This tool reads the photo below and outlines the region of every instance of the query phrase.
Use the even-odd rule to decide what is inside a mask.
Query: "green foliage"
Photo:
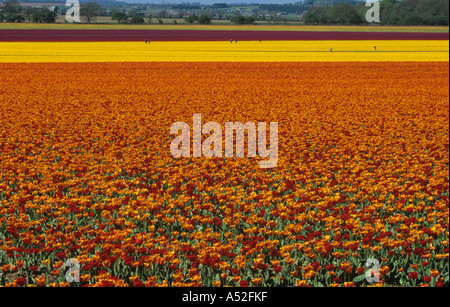
[[[31,7],[26,7],[22,10],[22,14],[27,22],[31,22],[32,15],[37,11],[39,10],[39,9]]]
[[[90,24],[101,11],[102,8],[98,3],[94,2],[90,2],[88,3],[82,4],[80,10],[80,15],[84,17],[87,23]]]
[[[9,0],[4,3],[5,5],[1,14],[0,12],[0,22],[5,21],[11,23],[20,23],[25,21],[29,22],[40,23],[56,23],[57,14],[53,11],[51,11],[45,8],[26,7],[22,7],[17,0]]]
[[[342,2],[331,7],[328,11],[328,16],[330,23],[339,24],[359,24],[363,22],[362,17],[359,13],[357,7],[345,2]]]
[[[442,26],[449,25],[449,0],[384,0],[380,2],[380,10],[381,24],[388,25],[429,25]],[[365,22],[365,14],[370,7],[366,7],[364,2],[354,5],[345,2],[341,2],[330,6],[315,6],[310,8],[305,15],[303,19],[305,24],[360,24]]]
[[[200,24],[211,24],[212,20],[212,18],[205,14],[198,16],[195,13],[185,18],[184,19],[186,23],[191,24],[197,22]]]
[[[119,22],[117,23],[126,23],[128,20],[128,15],[122,12],[114,12],[111,16],[112,20],[117,21]]]
[[[343,2],[335,5],[331,6],[314,7],[308,11],[305,15],[304,20],[305,24],[339,24],[343,25],[354,24],[361,24],[363,21],[363,16],[359,10],[358,6],[355,6],[345,2]]]
[[[198,23],[201,24],[211,24],[211,20],[212,21],[210,17],[204,14],[202,14],[198,19]]]
[[[449,25],[449,0],[406,0],[402,1],[394,0],[386,0],[381,2],[381,23],[388,25]]]
[[[48,9],[41,9],[34,11],[34,12],[31,16],[31,18],[32,22],[37,23],[55,23],[56,21],[57,15],[55,12],[47,10]]]
[[[304,19],[305,24],[325,24],[329,23],[327,12],[328,11],[328,7],[313,7],[305,14]]]
[[[194,15],[189,16],[184,19],[186,23],[192,24],[198,20],[198,16],[195,15],[197,14],[192,14]]]
[[[18,0],[9,0],[4,3],[4,5],[3,12],[7,15],[19,15],[22,9]]]
[[[253,24],[255,22],[255,18],[250,16],[251,17],[247,17],[240,15],[236,15],[231,18],[230,21],[237,24]]]
[[[20,23],[24,21],[25,21],[25,19],[22,15],[18,14],[9,14],[5,16],[5,21],[9,23]]]
[[[133,16],[130,21],[133,24],[144,24],[145,22],[144,17],[140,16]]]

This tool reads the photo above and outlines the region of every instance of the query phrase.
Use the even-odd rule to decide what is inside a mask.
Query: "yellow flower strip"
[[[449,41],[262,41],[242,41],[231,43],[227,42],[152,42],[148,44],[141,42],[27,42],[0,42],[0,63],[43,62],[184,62],[305,62],[317,61],[321,62],[376,61],[449,61]]]

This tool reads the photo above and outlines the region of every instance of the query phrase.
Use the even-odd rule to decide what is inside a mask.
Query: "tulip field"
[[[198,41],[193,42],[185,41],[168,42],[164,41],[152,42],[148,44],[141,42],[0,42],[0,61],[5,63],[42,62],[50,63],[67,62],[91,63],[130,62],[263,62],[267,63],[280,62],[369,62],[426,61],[448,61],[449,49],[448,41],[438,40],[426,41],[422,40],[404,41],[393,40],[379,41],[361,41],[357,44],[353,41],[340,40],[334,41],[261,41],[237,41],[239,43],[226,41],[214,41],[210,42]]]
[[[448,39],[413,39],[407,40],[344,40],[218,41],[150,42],[52,42],[0,41],[0,287],[416,287],[449,287],[449,86]],[[193,114],[202,114],[202,122],[278,122],[279,143],[278,166],[267,170],[259,167],[260,157],[209,158],[203,157],[173,158],[170,151],[172,123],[183,121],[192,126]],[[79,273],[73,273],[73,261],[79,264]]]

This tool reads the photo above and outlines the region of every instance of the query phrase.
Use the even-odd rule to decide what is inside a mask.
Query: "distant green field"
[[[164,20],[164,24],[156,24],[156,20],[151,24],[140,25],[122,24],[113,23],[109,17],[103,17],[97,19],[95,23],[89,24],[70,24],[61,22],[53,24],[23,23],[0,23],[0,29],[94,29],[125,29],[148,30],[152,29],[163,30],[232,30],[277,31],[342,31],[365,32],[414,32],[437,33],[449,33],[449,27],[427,27],[423,26],[411,27],[398,27],[373,25],[357,26],[306,26],[299,23],[292,22],[285,24],[281,24],[277,25],[266,22],[260,22],[254,25],[235,25],[226,20],[219,21],[215,21],[210,25],[187,24],[182,20],[177,20],[177,24],[173,23],[173,19],[168,19]]]

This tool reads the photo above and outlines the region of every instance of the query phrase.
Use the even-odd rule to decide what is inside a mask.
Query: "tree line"
[[[337,4],[341,2],[346,2],[355,5],[361,2],[357,0],[306,0],[300,3],[278,4],[263,4],[259,5],[259,10],[263,11],[272,12],[283,12],[293,14],[306,11],[314,6],[329,6]]]
[[[279,5],[275,4],[262,5],[258,8],[270,11],[279,11],[296,12],[308,9],[301,20],[306,24],[334,24],[345,25],[366,23],[365,16],[368,9],[364,1],[348,0],[306,0],[300,3]],[[380,0],[380,11],[381,25],[424,25],[445,26],[449,25],[449,0]],[[22,7],[17,0],[7,0],[0,14],[0,22],[18,23],[22,22],[47,23],[56,23],[57,13],[47,8]],[[91,23],[97,16],[101,15],[103,10],[101,6],[95,2],[82,3],[80,13],[86,23]],[[142,24],[146,22],[143,15],[116,11],[111,14],[113,20],[123,23]],[[213,16],[209,14],[203,14],[199,16],[193,14],[183,19],[187,23],[210,24]],[[237,24],[251,24],[256,21],[255,14],[248,17],[238,15],[232,17],[230,21]],[[158,16],[159,23],[163,23],[162,19],[168,16]],[[147,16],[148,22],[152,23],[152,16]],[[216,7],[222,7],[227,5],[218,3]]]
[[[17,0],[8,0],[5,4],[4,8],[0,14],[0,22],[20,23],[25,21],[39,23],[52,23],[56,22],[57,14],[53,11],[51,11],[45,8],[23,7],[20,4]]]
[[[382,0],[380,3],[380,23],[384,25],[425,25],[444,26],[449,25],[449,0]],[[328,6],[315,6],[310,8],[303,17],[304,24],[361,24],[366,23],[365,16],[367,11],[370,7],[365,6],[365,2],[361,2],[355,5],[345,2],[341,2],[334,5]]]
[[[51,10],[45,7],[35,7],[29,6],[23,7],[18,0],[9,0],[4,3],[5,4],[0,14],[0,22],[20,23],[25,21],[29,22],[38,23],[55,23],[57,18],[57,7],[55,10]],[[94,2],[86,3],[81,5],[80,11],[80,15],[86,18],[87,23],[90,23],[99,13],[102,9],[100,5]]]
[[[27,22],[40,23],[55,23],[57,18],[57,13],[47,8],[31,7],[32,6],[22,7],[17,0],[8,0],[0,13],[0,22],[19,23],[27,21]],[[111,17],[112,20],[120,23],[143,24],[146,22],[145,17],[132,11],[127,13],[117,10],[113,10]],[[84,19],[85,22],[89,24],[98,16],[102,13],[102,6],[95,2],[89,2],[87,3],[82,3],[80,9],[80,14]],[[191,23],[210,24],[213,18],[208,14],[202,14],[198,16],[194,14],[185,18],[185,23]],[[163,10],[157,17],[159,23],[163,23],[161,18],[167,17]],[[148,23],[152,23],[152,15],[147,16]]]

